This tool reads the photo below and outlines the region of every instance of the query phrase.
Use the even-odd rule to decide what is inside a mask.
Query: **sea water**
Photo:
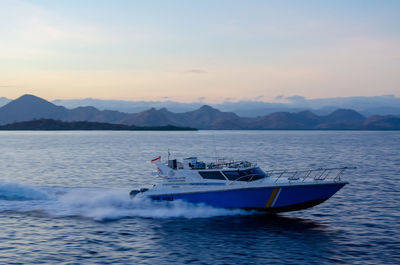
[[[304,264],[358,263],[363,264],[400,264],[400,132],[308,131],[209,131],[187,132],[95,132],[0,132],[0,264],[181,264],[265,264],[269,263]],[[161,180],[151,174],[154,169],[149,161],[160,155],[166,160],[168,149],[173,157],[197,156],[201,159],[210,160],[221,157],[255,161],[263,169],[282,169],[357,166],[357,170],[346,173],[343,178],[351,182],[329,200],[311,209],[276,215],[268,215],[253,211],[221,209],[203,205],[193,205],[182,201],[158,202],[142,199],[130,199],[128,194],[131,189],[150,187]]]

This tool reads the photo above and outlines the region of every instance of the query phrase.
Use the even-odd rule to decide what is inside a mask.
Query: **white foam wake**
[[[220,216],[241,215],[247,215],[253,213],[248,211],[217,208],[201,204],[192,204],[182,201],[154,201],[144,198],[130,198],[127,190],[81,189],[83,188],[67,189],[45,188],[38,188],[14,184],[0,184],[0,211],[17,211],[22,212],[37,211],[41,211],[51,216],[60,217],[76,216],[90,218],[96,220],[112,220],[129,217],[162,218],[204,218]]]
[[[17,201],[38,200],[47,200],[51,198],[48,194],[36,188],[31,187],[22,185],[15,183],[5,183],[1,184],[0,182],[0,199],[3,200]]]

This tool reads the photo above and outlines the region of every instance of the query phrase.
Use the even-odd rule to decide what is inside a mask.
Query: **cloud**
[[[189,69],[185,71],[185,73],[190,74],[203,74],[207,73],[207,71],[200,69]]]
[[[253,98],[254,101],[259,101],[263,99],[265,97],[262,95],[260,95]]]
[[[224,101],[227,102],[232,102],[236,100],[236,98],[232,97],[228,97],[224,98]]]
[[[294,95],[296,96],[286,97],[286,99],[293,103],[298,103],[307,101],[306,100],[306,98],[302,96]]]

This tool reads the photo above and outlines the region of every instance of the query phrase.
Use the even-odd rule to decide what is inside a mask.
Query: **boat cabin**
[[[207,163],[197,160],[197,157],[191,157],[183,159],[183,162],[180,162],[175,159],[172,160],[168,160],[168,167],[174,170],[184,170],[197,171],[200,177],[206,180],[214,180],[237,181],[253,181],[265,178],[268,175],[256,165],[251,163],[247,161],[232,161],[226,162],[222,159],[217,160],[215,163]]]

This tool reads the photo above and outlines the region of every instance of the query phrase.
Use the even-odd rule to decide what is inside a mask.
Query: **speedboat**
[[[158,201],[170,201],[181,200],[197,204],[201,203],[216,207],[249,209],[250,210],[260,210],[275,213],[306,209],[322,203],[331,197],[349,182],[341,180],[341,177],[345,170],[354,169],[354,167],[324,168],[301,170],[275,170],[263,171],[257,164],[246,161],[237,161],[222,159],[218,159],[214,162],[209,163],[201,162],[195,157],[184,158],[182,162],[170,158],[166,163],[161,162],[161,157],[151,160],[157,167],[155,174],[162,178],[161,182],[148,189],[132,190],[130,193],[131,197],[142,196]]]

